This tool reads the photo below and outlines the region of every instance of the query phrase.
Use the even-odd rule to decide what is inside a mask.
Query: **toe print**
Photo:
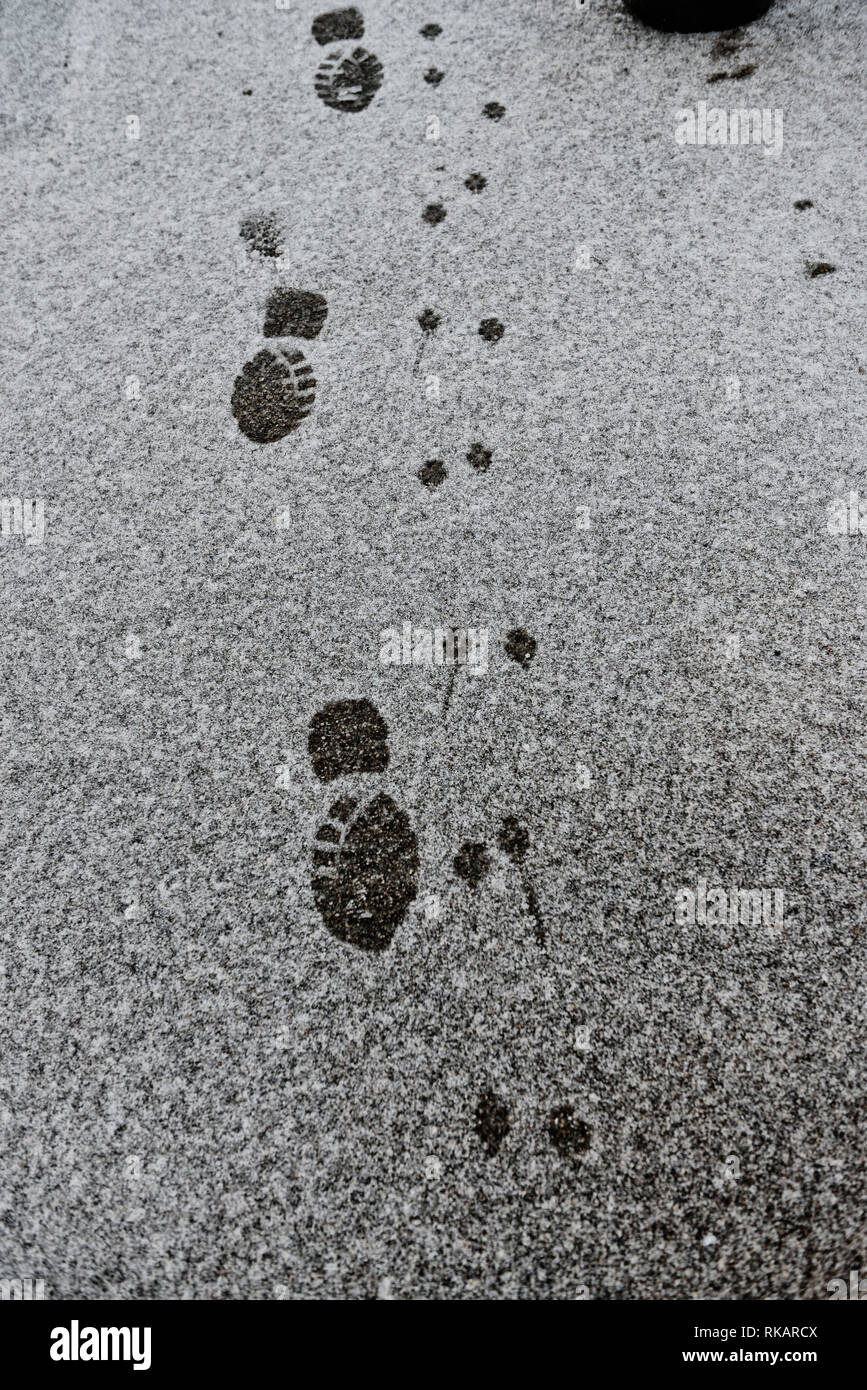
[[[264,337],[300,337],[310,340],[319,334],[327,315],[327,304],[324,295],[287,288],[274,290],[268,301],[264,329]]]
[[[475,1131],[489,1157],[494,1157],[499,1151],[502,1143],[509,1131],[509,1106],[489,1089],[482,1093],[476,1108],[475,1117]]]
[[[313,404],[316,384],[311,371],[301,352],[279,349],[275,352],[266,350],[260,351],[244,367],[235,382],[231,402],[232,411],[243,434],[256,443],[272,443],[284,437],[297,427],[310,412]]]
[[[340,940],[369,951],[381,951],[387,948],[417,891],[419,863],[416,838],[407,815],[387,794],[379,793],[362,810],[352,798],[337,803],[330,809],[331,820],[317,830],[312,886],[315,903],[329,932]]]
[[[232,411],[243,434],[256,443],[272,443],[281,439],[297,428],[310,412],[314,403],[316,383],[312,369],[301,352],[287,344],[258,352],[244,367],[235,381],[231,401]],[[320,294],[279,287],[268,299],[263,335],[267,338],[301,337],[312,338],[320,331],[327,312],[326,300]]]
[[[358,39],[364,36],[364,21],[361,13],[355,6],[325,13],[317,17],[312,23],[312,35],[320,45],[326,45],[337,41]]]
[[[376,57],[359,46],[350,52],[338,48],[329,53],[317,71],[315,79],[315,91],[324,104],[337,111],[355,113],[364,110],[372,100],[382,83],[383,77],[382,65]]]
[[[315,775],[322,781],[330,781],[340,776],[356,773],[382,773],[389,764],[388,729],[385,721],[371,702],[365,699],[334,702],[326,706],[312,718],[308,738],[308,752]]]
[[[591,1134],[589,1126],[575,1116],[574,1107],[567,1104],[553,1110],[549,1116],[547,1130],[551,1142],[561,1157],[569,1159],[577,1158],[590,1148]]]

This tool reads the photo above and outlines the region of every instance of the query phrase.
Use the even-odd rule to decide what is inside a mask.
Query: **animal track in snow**
[[[497,846],[519,870],[522,887],[528,911],[533,921],[536,940],[541,947],[546,944],[546,934],[536,891],[524,864],[530,847],[530,837],[526,825],[515,816],[507,815],[503,820],[497,835]],[[492,859],[485,843],[466,841],[461,847],[453,861],[454,872],[475,890],[490,870]]]
[[[551,1142],[562,1158],[575,1159],[589,1150],[591,1139],[591,1131],[588,1125],[576,1117],[573,1105],[565,1104],[551,1111],[549,1116],[547,1130]]]
[[[489,318],[481,321],[478,331],[479,335],[487,342],[492,343],[499,341],[502,337],[505,331],[505,327],[497,318]]]

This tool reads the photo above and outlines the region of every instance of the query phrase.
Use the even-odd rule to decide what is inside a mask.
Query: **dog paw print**
[[[448,475],[448,471],[441,460],[428,460],[418,471],[417,477],[429,491],[433,491],[440,486]]]
[[[505,331],[505,326],[496,318],[488,318],[481,321],[478,331],[479,335],[486,341],[493,344],[502,338]]]
[[[448,477],[448,470],[444,462],[438,459],[427,460],[418,470],[417,475],[420,482],[430,491],[436,490]],[[480,443],[472,443],[466,455],[466,459],[474,471],[483,474],[490,468],[493,456],[492,451]]]
[[[337,47],[328,53],[316,72],[314,84],[316,93],[326,106],[341,112],[356,113],[363,111],[370,103],[383,82],[383,68],[377,57],[361,47]],[[355,6],[322,14],[313,21],[311,33],[320,45],[361,38],[364,34],[364,21],[361,12]]]
[[[470,885],[471,889],[475,889],[488,872],[491,865],[490,855],[485,845],[481,843],[466,841],[461,847],[454,859],[453,866],[456,874]]]
[[[572,1163],[581,1158],[591,1148],[592,1132],[589,1126],[576,1115],[575,1108],[570,1104],[563,1104],[549,1111],[545,1127],[549,1141],[561,1158]],[[488,1158],[497,1157],[510,1128],[510,1106],[489,1087],[480,1094],[474,1113],[474,1131]]]
[[[341,795],[330,807],[327,820],[316,831],[313,853],[314,872],[311,882],[315,904],[328,931],[339,940],[374,953],[387,949],[417,892],[419,865],[417,840],[406,813],[386,793],[379,791],[366,800],[354,794]],[[313,771],[325,783],[355,774],[374,776],[383,773],[389,762],[388,727],[370,700],[342,700],[327,705],[314,716],[309,729],[308,750]]]
[[[276,442],[295,430],[309,414],[314,404],[316,383],[312,371],[301,351],[281,341],[272,349],[263,349],[244,365],[234,384],[230,406],[241,431],[251,441],[262,444]],[[263,336],[270,339],[313,338],[319,334],[327,314],[327,302],[321,294],[289,288],[278,288],[273,291],[267,303]]]
[[[576,1116],[574,1107],[569,1104],[564,1104],[552,1110],[548,1118],[547,1131],[551,1143],[563,1159],[576,1159],[589,1150],[591,1142],[591,1131],[589,1126]]]
[[[540,946],[544,946],[547,938],[537,894],[526,867],[526,861],[530,846],[529,830],[521,820],[512,815],[507,815],[502,821],[496,837],[497,848],[518,868],[527,910],[533,921],[536,940]],[[475,891],[491,869],[492,859],[485,843],[468,841],[463,844],[453,860],[455,874],[462,879]]]
[[[467,461],[474,470],[478,472],[483,473],[487,471],[491,465],[492,459],[492,450],[486,448],[481,443],[475,442],[470,445],[469,451],[466,456]]]

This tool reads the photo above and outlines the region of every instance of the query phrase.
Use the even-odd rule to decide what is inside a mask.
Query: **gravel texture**
[[[865,500],[865,11],[857,0],[783,0],[737,35],[655,33],[611,0],[367,1],[335,30],[314,5],[228,0],[13,0],[3,6],[2,157],[6,306],[2,369],[2,496],[45,500],[45,539],[0,538],[5,638],[0,1276],[44,1278],[50,1297],[197,1299],[812,1299],[865,1263],[865,537],[828,531],[828,504],[857,490]],[[678,144],[677,112],[700,104],[782,112],[782,150]],[[783,890],[784,924],[677,922],[677,893],[715,887]],[[437,628],[471,632],[461,661],[432,666],[380,660],[389,628],[437,658]]]

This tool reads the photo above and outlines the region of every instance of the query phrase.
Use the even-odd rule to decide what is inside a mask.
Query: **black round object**
[[[767,12],[774,0],[623,0],[627,9],[646,24],[660,31],[681,33],[719,31],[733,29],[751,22]]]

